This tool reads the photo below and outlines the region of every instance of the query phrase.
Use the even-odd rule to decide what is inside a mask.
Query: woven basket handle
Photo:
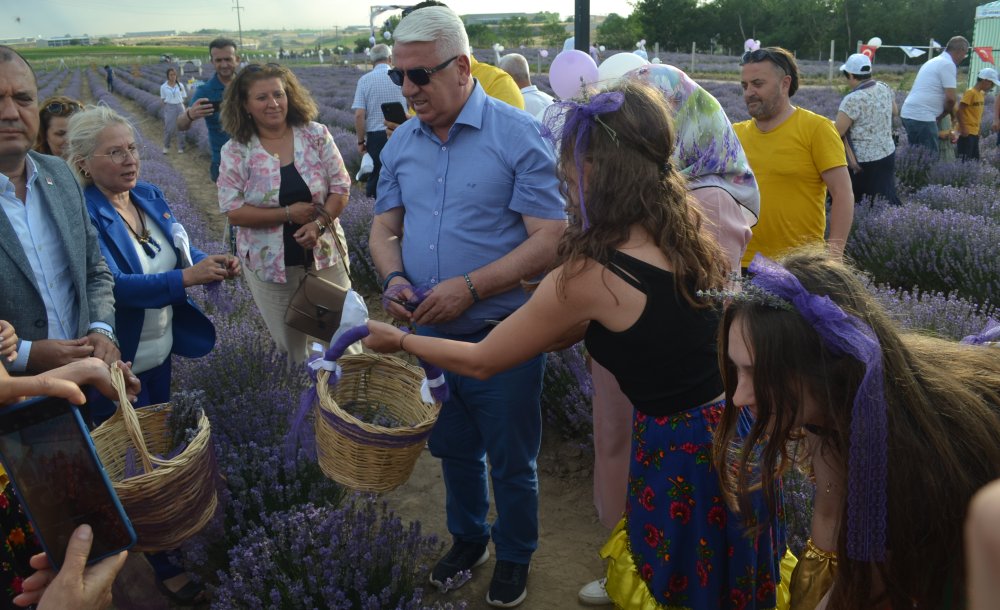
[[[119,406],[112,418],[118,417],[122,418],[124,426],[136,449],[143,466],[143,473],[153,472],[153,467],[136,413],[128,398],[123,372],[117,365],[111,365],[111,380],[113,388],[117,391],[119,398]]]

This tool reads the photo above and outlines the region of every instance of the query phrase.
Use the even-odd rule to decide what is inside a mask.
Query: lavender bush
[[[359,497],[337,509],[307,505],[294,510],[270,514],[261,526],[249,530],[241,542],[230,550],[230,571],[222,575],[212,603],[214,608],[281,609],[320,608],[369,610],[422,608],[422,593],[415,575],[424,573],[443,546],[435,538],[422,536],[419,524],[403,525],[399,518],[372,497]]]
[[[593,384],[587,365],[582,343],[563,350],[550,353],[547,360],[541,404],[543,416],[548,425],[566,439],[586,440],[586,447],[591,448],[592,427],[593,423],[591,399],[593,395]]]

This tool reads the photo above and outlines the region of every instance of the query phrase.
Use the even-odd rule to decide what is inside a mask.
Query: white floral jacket
[[[266,151],[255,134],[246,145],[231,139],[222,149],[219,179],[217,183],[220,209],[224,214],[246,205],[264,208],[279,208],[280,172],[280,160]],[[294,165],[312,193],[312,202],[322,205],[331,193],[348,195],[350,188],[350,177],[327,126],[312,121],[306,125],[293,128],[294,140]],[[263,228],[240,227],[237,232],[236,246],[238,255],[247,269],[255,273],[260,280],[285,284],[283,226]],[[339,220],[335,220],[336,227],[321,236],[314,250],[315,265],[317,269],[327,268],[337,263],[341,256],[333,240],[337,234],[342,234],[339,224]]]

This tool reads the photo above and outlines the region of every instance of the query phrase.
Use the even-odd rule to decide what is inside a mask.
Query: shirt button
[[[446,146],[442,146],[441,149],[443,151],[447,151],[447,147]]]
[[[440,183],[442,183],[442,178],[437,178],[437,182]]]
[[[430,250],[434,250],[436,245],[432,244],[429,246]]]
[[[431,278],[430,283],[435,284],[437,283],[437,279],[435,278]]]
[[[433,213],[433,215],[437,216],[439,213],[436,209]]]

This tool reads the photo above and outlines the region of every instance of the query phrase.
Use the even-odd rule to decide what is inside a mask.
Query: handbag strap
[[[353,280],[348,263],[347,253],[345,247],[340,242],[338,234],[335,229],[334,220],[324,206],[316,206],[318,214],[323,218],[324,223],[331,235],[339,254],[341,255],[342,263],[349,280],[353,287]]]

